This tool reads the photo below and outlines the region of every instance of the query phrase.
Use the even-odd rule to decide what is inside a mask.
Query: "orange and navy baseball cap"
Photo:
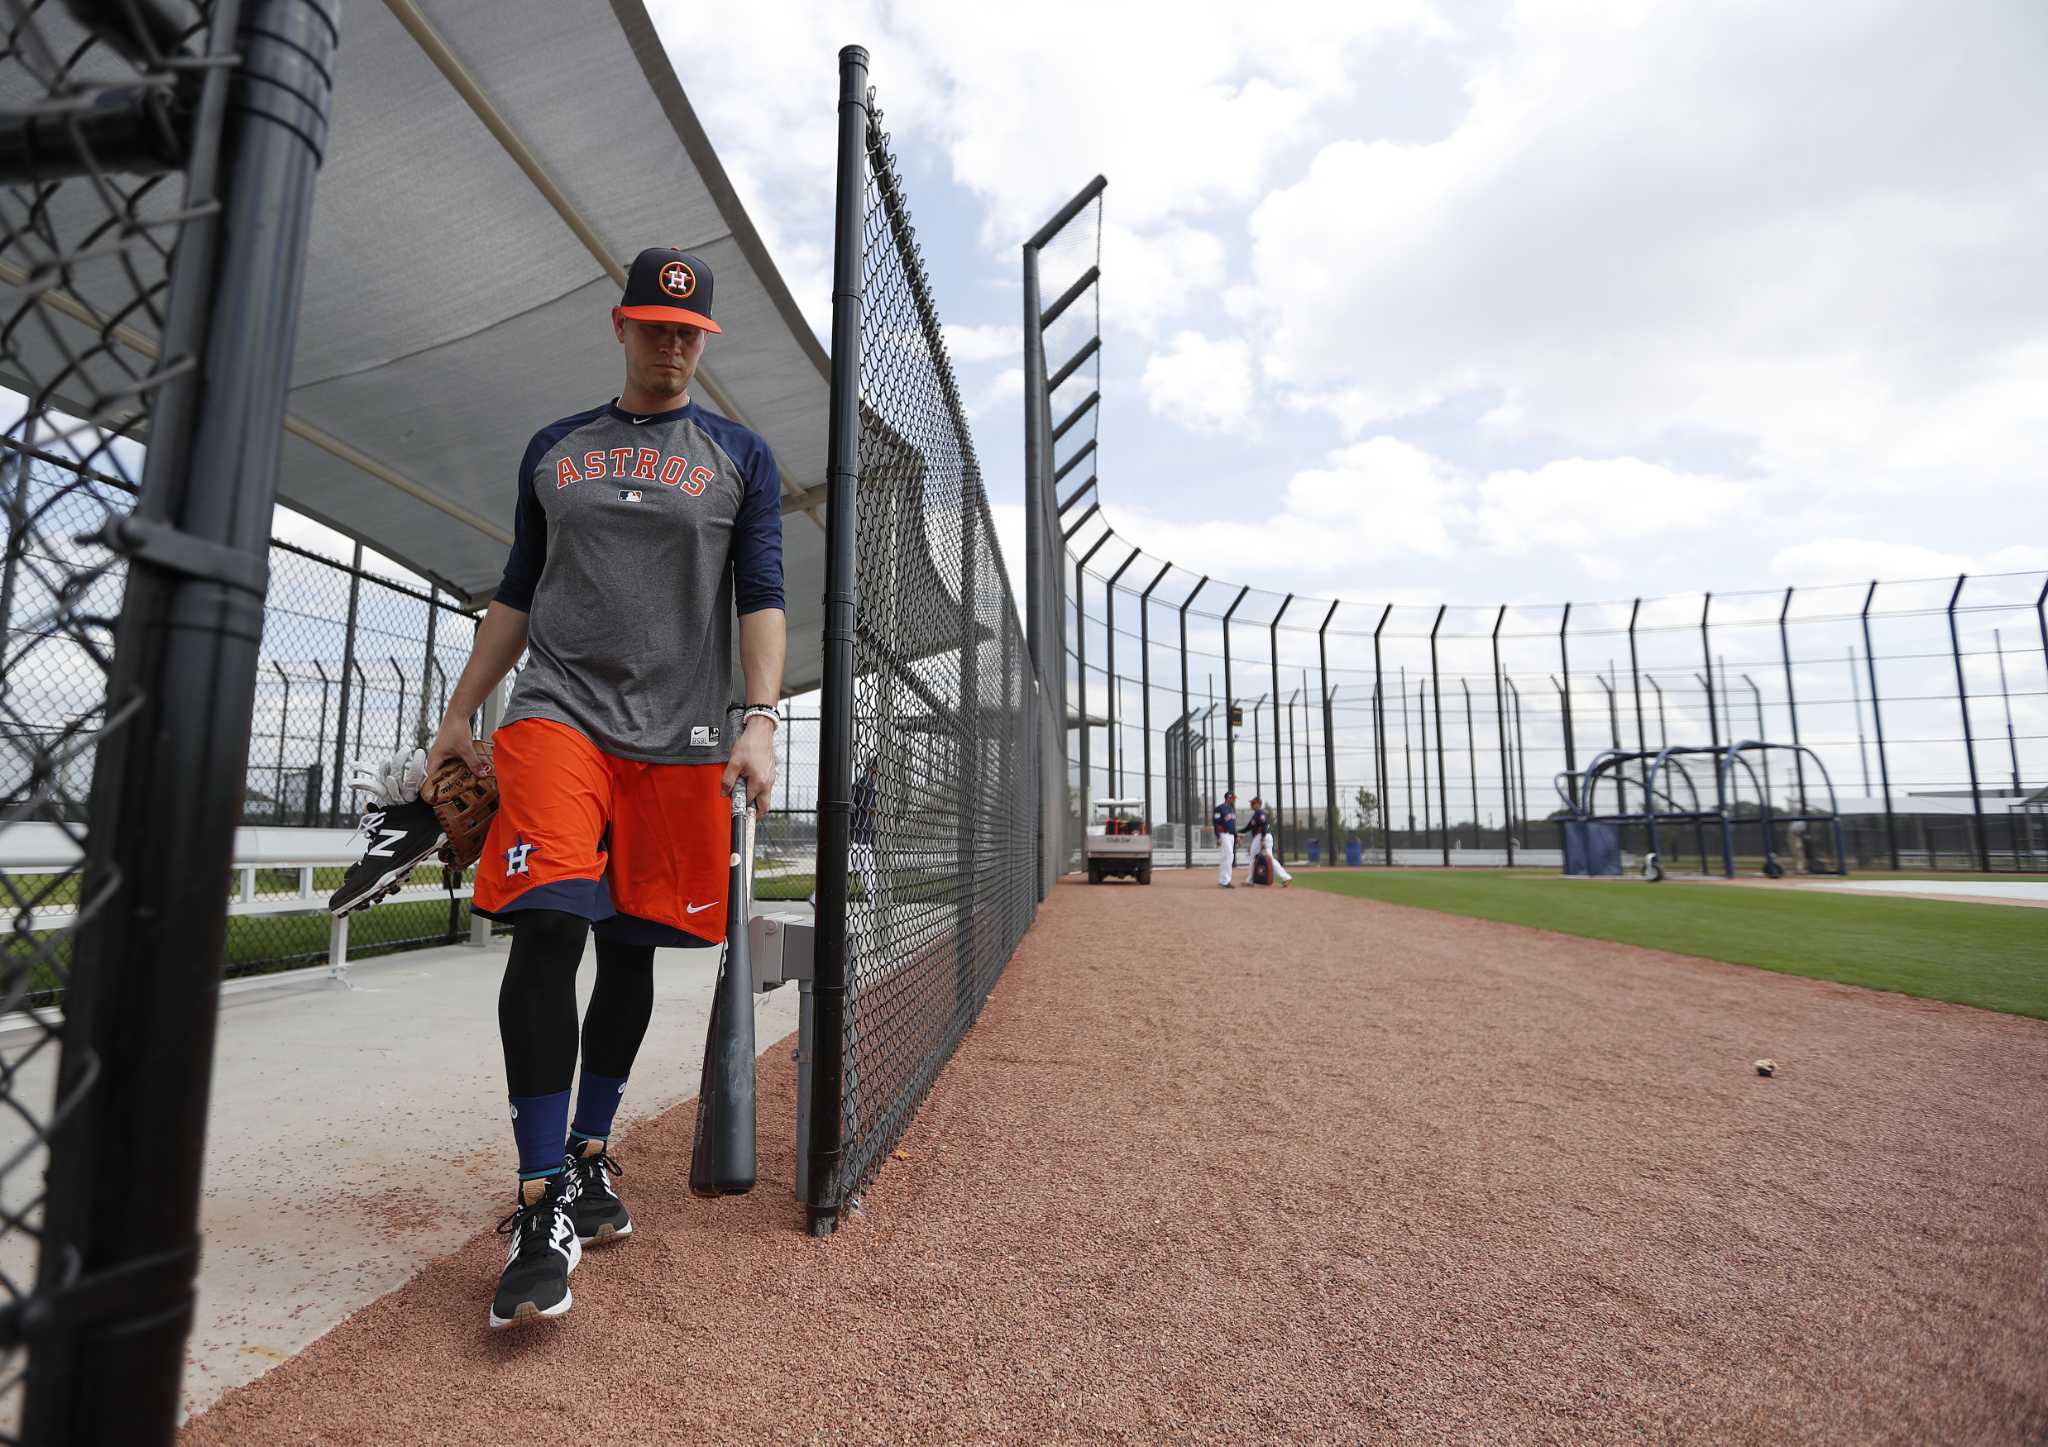
[[[713,277],[709,268],[697,257],[673,248],[656,247],[643,250],[631,264],[618,313],[633,320],[683,323],[717,334],[722,330],[712,318]]]

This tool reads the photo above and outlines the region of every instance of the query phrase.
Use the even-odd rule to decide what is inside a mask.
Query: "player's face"
[[[644,321],[620,318],[616,321],[625,351],[629,380],[638,391],[654,397],[678,397],[687,390],[701,357],[707,333],[700,328],[679,323]]]

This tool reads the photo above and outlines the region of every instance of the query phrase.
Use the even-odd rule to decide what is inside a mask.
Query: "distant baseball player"
[[[1219,853],[1219,886],[1225,888],[1233,887],[1234,852],[1237,829],[1234,791],[1226,791],[1222,801],[1214,809],[1213,822]]]
[[[1275,877],[1283,887],[1291,886],[1291,874],[1285,870],[1274,851],[1269,816],[1259,796],[1254,796],[1251,801],[1252,811],[1248,826],[1248,859],[1255,868],[1258,858],[1264,857]]]
[[[739,778],[758,805],[775,782],[773,737],[786,648],[778,468],[762,438],[692,400],[689,389],[714,323],[711,270],[697,257],[660,247],[637,256],[610,322],[623,351],[625,384],[615,400],[546,425],[528,442],[516,476],[515,536],[503,576],[429,751],[428,771],[452,755],[498,777],[501,798],[476,871],[475,912],[512,923],[514,936],[497,1006],[518,1160],[516,1207],[499,1228],[513,1238],[487,1321],[493,1327],[566,1313],[582,1243],[626,1237],[633,1223],[607,1177],[620,1171],[606,1144],[652,1009],[655,947],[720,945],[725,939],[731,791]],[[530,655],[488,754],[473,741],[467,721],[524,652]],[[596,978],[579,1037],[575,977],[591,932],[596,934]],[[746,700],[736,739],[729,718],[734,612]]]

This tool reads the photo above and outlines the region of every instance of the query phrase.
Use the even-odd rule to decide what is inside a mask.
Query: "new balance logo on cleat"
[[[363,856],[349,869],[340,888],[330,898],[329,908],[334,915],[346,914],[375,903],[384,894],[397,892],[413,869],[434,854],[446,843],[446,836],[429,804],[415,800],[368,810],[358,826],[367,841]]]

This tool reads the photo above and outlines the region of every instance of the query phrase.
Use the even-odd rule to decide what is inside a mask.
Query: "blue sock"
[[[570,1110],[570,1091],[564,1090],[543,1096],[510,1097],[513,1127],[519,1156],[519,1174],[522,1181],[560,1174],[564,1163],[563,1147]]]
[[[573,1128],[575,1136],[581,1139],[607,1140],[626,1084],[626,1077],[606,1077],[584,1070],[580,1075]]]

